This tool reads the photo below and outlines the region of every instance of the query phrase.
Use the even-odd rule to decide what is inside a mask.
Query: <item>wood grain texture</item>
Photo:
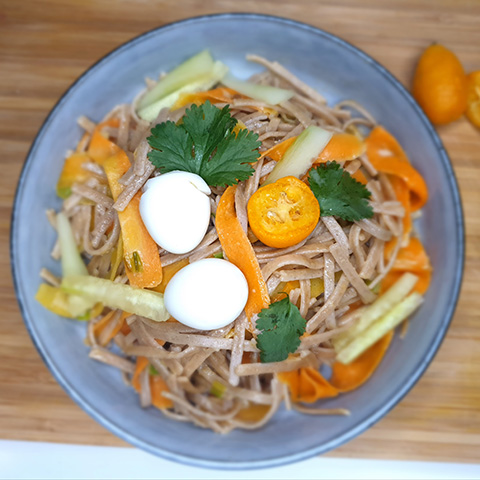
[[[105,445],[126,445],[87,416],[60,388],[45,367],[30,340],[18,310],[10,274],[8,241],[11,206],[18,176],[32,140],[49,110],[72,81],[94,62],[120,44],[149,29],[190,16],[231,11],[246,11],[280,15],[312,24],[340,36],[367,52],[384,65],[408,87],[416,61],[422,50],[435,40],[455,50],[468,72],[480,68],[480,4],[478,0],[407,1],[355,0],[269,0],[265,1],[201,0],[0,0],[0,269],[0,300],[2,307],[0,326],[0,438]],[[478,462],[480,449],[480,260],[480,131],[462,119],[438,130],[452,159],[463,197],[467,229],[467,255],[463,289],[454,320],[440,351],[422,379],[398,406],[369,431],[329,455],[344,457]]]

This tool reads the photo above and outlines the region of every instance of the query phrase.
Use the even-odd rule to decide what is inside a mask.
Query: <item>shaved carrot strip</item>
[[[74,183],[82,183],[89,179],[92,175],[90,172],[82,168],[83,163],[90,161],[90,157],[85,153],[75,153],[66,159],[60,176],[56,188],[57,195],[61,198],[67,198],[71,193],[71,188]]]
[[[411,237],[409,244],[405,247],[401,248],[393,265],[391,270],[404,271],[410,271],[414,273],[424,270],[431,270],[431,266],[429,258],[420,240],[415,237]],[[394,246],[390,241],[385,246],[385,256],[387,260],[389,259]]]
[[[289,281],[284,284],[280,284],[279,287],[281,288],[277,288],[272,297],[271,301],[274,302],[278,301],[286,297],[284,296],[289,294],[292,290],[300,287],[300,284],[298,280],[292,280],[294,281]]]
[[[234,418],[241,421],[254,423],[259,421],[264,418],[270,409],[269,405],[252,404],[245,408],[240,410]]]
[[[110,342],[122,329],[124,324],[125,320],[130,314],[126,312],[122,312],[121,316],[115,327],[111,332],[106,343]]]
[[[138,356],[136,359],[136,366],[134,374],[131,381],[132,385],[138,393],[139,390],[140,392],[140,384],[139,377],[143,370],[149,365],[149,361],[146,357]]]
[[[120,123],[118,119],[111,119],[97,124],[92,135],[89,146],[87,150],[88,155],[96,162],[102,165],[105,160],[119,151],[120,149],[116,144],[112,142],[102,133],[102,128],[107,127],[118,128]]]
[[[394,137],[381,126],[377,126],[371,132],[366,141],[368,158],[376,170],[399,177],[405,181],[410,191],[411,199],[411,210],[415,211],[421,208],[426,202],[428,198],[428,191],[427,186],[422,176],[411,166],[405,153],[400,145]]]
[[[367,178],[365,176],[361,170],[357,170],[354,174],[351,175],[353,178],[364,185],[366,185],[368,182]]]
[[[131,330],[127,322],[124,322],[120,330],[121,333],[126,336],[127,335],[131,332]]]
[[[120,122],[118,118],[112,118],[107,120],[106,120],[97,124],[95,128],[95,130],[101,130],[105,127],[118,128],[120,124]]]
[[[189,264],[189,260],[188,259],[183,259],[166,266],[162,268],[163,275],[161,283],[157,286],[151,289],[161,293],[164,293],[167,285],[176,273]]]
[[[419,278],[411,293],[416,292],[422,295],[424,295],[427,291],[431,282],[432,270],[421,270],[412,272]],[[384,277],[381,283],[381,288],[380,293],[383,293],[389,289],[406,271],[392,270]]]
[[[335,133],[327,145],[315,161],[314,164],[327,162],[328,161],[347,161],[356,159],[365,152],[366,148],[365,142],[361,140],[353,134],[343,133]]]
[[[122,233],[123,245],[123,252],[127,275],[131,285],[143,288],[156,286],[162,281],[162,270],[158,247],[149,234],[141,218],[139,208],[141,193],[138,192],[123,211],[118,213]],[[104,167],[114,201],[125,188],[118,181],[130,167],[130,161],[123,150],[118,150],[116,154],[104,161]]]
[[[181,94],[179,98],[173,106],[172,110],[180,108],[191,103],[198,105],[205,103],[208,99],[212,103],[222,102],[223,103],[230,103],[235,96],[240,97],[244,97],[233,89],[223,87],[218,88],[202,92],[187,93]]]
[[[334,397],[338,395],[338,390],[330,383],[316,370],[310,367],[304,367],[297,370],[286,372],[282,372],[278,374],[279,380],[288,386],[291,396],[292,402],[298,402],[313,403],[322,398]]]
[[[367,138],[367,152],[368,156],[370,147],[375,156],[380,156],[388,158],[394,157],[405,163],[410,163],[406,154],[402,147],[392,134],[383,127],[381,126],[376,126],[372,130]]]
[[[149,375],[149,379],[152,403],[156,408],[161,409],[169,408],[173,406],[172,400],[165,398],[161,393],[170,391],[164,380],[158,375]],[[131,381],[132,385],[137,392],[140,392],[141,387],[139,379],[140,375],[149,365],[149,361],[147,358],[139,356],[137,358],[135,371]]]
[[[267,156],[273,160],[278,161],[282,158],[289,147],[293,144],[297,137],[291,137],[275,145],[269,149],[262,153],[261,152],[260,158]]]
[[[220,87],[215,89],[207,91],[181,94],[179,98],[172,107],[173,110],[183,107],[191,103],[198,105],[204,104],[208,99],[212,104],[221,102],[222,103],[232,103],[233,98],[240,99],[250,98],[230,88],[224,87]],[[259,106],[252,106],[253,109],[265,113],[266,115],[277,114],[276,110],[272,108]]]
[[[396,196],[397,200],[401,203],[405,210],[405,214],[402,221],[403,225],[403,244],[408,243],[412,227],[411,212],[411,198],[409,189],[407,184],[402,178],[392,175],[388,175],[391,184]]]
[[[89,141],[90,137],[90,133],[86,132],[82,135],[82,137],[78,143],[76,148],[75,153],[84,153],[85,148]]]
[[[411,208],[413,212],[421,208],[426,202],[428,198],[428,192],[425,182],[419,173],[410,165],[408,165],[395,158],[391,158],[389,159],[380,159],[371,161],[372,165],[379,171],[397,176],[404,180],[410,189],[411,197]]]
[[[120,236],[116,246],[112,251],[111,258],[110,281],[114,281],[117,275],[117,273],[123,258],[123,241],[122,236]]]
[[[413,291],[417,292],[422,295],[424,295],[427,291],[430,285],[431,281],[432,274],[432,270],[424,270],[426,271],[418,272],[416,273],[419,278],[419,279],[413,290]]]
[[[117,323],[108,336],[102,343],[103,346],[107,345],[123,328],[125,320],[130,314],[123,311]],[[94,335],[98,338],[104,330],[106,326],[111,320],[116,312],[116,310],[112,310],[105,315],[100,321],[96,323],[93,329]]]
[[[251,244],[242,228],[235,211],[235,196],[236,186],[229,186],[222,196],[219,203],[216,214],[216,226],[220,242],[224,251],[230,262],[237,266],[245,275],[249,289],[249,294],[245,310],[250,321],[254,314],[259,313],[263,308],[267,308],[270,302],[267,286],[263,278],[259,264]]]
[[[337,362],[332,365],[332,376],[329,383],[340,392],[346,392],[357,388],[369,379],[380,363],[391,342],[393,335],[393,331],[391,331],[368,349],[354,361],[347,365]]]
[[[420,240],[415,237],[411,237],[409,244],[405,247],[401,248],[393,265],[391,270],[382,281],[381,286],[381,293],[389,289],[405,272],[412,272],[420,278],[412,291],[423,294],[427,291],[431,281],[432,269],[430,260]],[[385,246],[385,250],[384,254],[387,261],[390,257],[392,251],[394,247],[393,242],[387,242]]]
[[[93,330],[93,331],[96,337],[97,336],[103,331],[105,327],[109,322],[115,313],[117,311],[113,310],[112,310],[109,312],[100,320],[94,325]]]
[[[152,404],[159,409],[164,409],[173,407],[173,402],[167,398],[162,395],[163,392],[170,392],[166,383],[160,375],[150,375],[150,387],[152,400]]]
[[[96,162],[102,165],[105,160],[110,157],[116,154],[120,149],[117,145],[109,140],[101,133],[99,129],[95,129],[91,139],[90,144],[87,151],[88,155]]]
[[[365,152],[366,148],[366,144],[354,135],[346,133],[335,133],[323,151],[319,155],[313,164],[331,161],[342,161],[353,160]],[[297,137],[291,137],[275,145],[261,154],[261,158],[267,156],[273,160],[278,161],[282,158],[289,147],[293,144]]]

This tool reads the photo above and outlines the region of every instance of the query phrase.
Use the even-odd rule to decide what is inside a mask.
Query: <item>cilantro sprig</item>
[[[200,106],[194,105],[187,110],[182,120],[179,124],[169,121],[156,125],[151,131],[151,135],[147,140],[152,149],[148,155],[149,161],[163,173],[178,170],[199,174],[209,186],[218,186],[233,185],[248,178],[255,172],[250,164],[256,162],[259,155],[258,150],[261,144],[258,140],[258,135],[245,129],[234,132],[237,120],[230,115],[230,110],[228,104],[220,110],[208,101]]]
[[[281,361],[287,359],[289,353],[294,353],[300,345],[300,337],[305,332],[306,320],[302,317],[298,308],[291,302],[288,297],[272,304],[267,309],[262,309],[258,316],[256,324],[256,328],[263,331],[257,336],[257,346],[260,350],[260,356],[261,362],[265,363]]]
[[[373,215],[373,210],[368,201],[371,196],[370,191],[361,183],[356,180],[336,162],[327,162],[310,171],[309,181],[310,187],[318,201],[320,205],[321,216],[337,216],[348,221],[356,221],[365,218],[371,218]]]

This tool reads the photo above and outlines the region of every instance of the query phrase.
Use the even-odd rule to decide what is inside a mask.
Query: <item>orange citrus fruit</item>
[[[445,124],[458,119],[465,111],[467,107],[467,80],[462,66],[455,54],[442,45],[434,44],[426,49],[418,62],[413,81],[413,95],[433,124]]]
[[[471,73],[467,76],[467,109],[466,114],[469,120],[476,126],[480,128],[480,71],[476,71]]]

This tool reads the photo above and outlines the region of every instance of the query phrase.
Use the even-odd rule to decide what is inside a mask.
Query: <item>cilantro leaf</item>
[[[373,210],[367,200],[371,198],[371,193],[364,185],[357,181],[336,162],[327,162],[310,171],[309,181],[310,187],[317,199],[320,205],[321,216],[337,216],[348,221],[356,221],[365,218],[371,218],[373,215]]]
[[[151,131],[152,135],[147,139],[150,146],[154,149],[148,153],[149,160],[156,166],[160,168],[162,164],[168,162],[168,169],[161,172],[164,173],[174,170],[182,170],[185,162],[184,159],[191,155],[193,144],[192,140],[184,129],[177,128],[177,125],[173,121],[168,121],[154,127]],[[193,173],[198,173],[193,170],[187,170]]]
[[[249,177],[255,172],[250,164],[256,162],[258,157],[258,149],[261,144],[258,140],[258,135],[247,130],[242,130],[237,134],[233,131],[238,121],[230,115],[229,105],[219,109],[208,101],[201,106],[194,105],[186,111],[181,123],[177,125],[170,121],[156,125],[151,131],[151,135],[147,140],[152,149],[148,154],[149,161],[163,173],[178,170],[199,174],[209,185],[214,186],[232,185]]]
[[[305,332],[306,320],[302,317],[298,308],[286,297],[280,301],[274,303],[259,313],[256,325],[256,327],[263,332],[257,336],[257,346],[260,350],[260,356],[261,362],[266,363],[280,361],[287,359],[289,353],[294,353],[300,345],[300,337]]]

